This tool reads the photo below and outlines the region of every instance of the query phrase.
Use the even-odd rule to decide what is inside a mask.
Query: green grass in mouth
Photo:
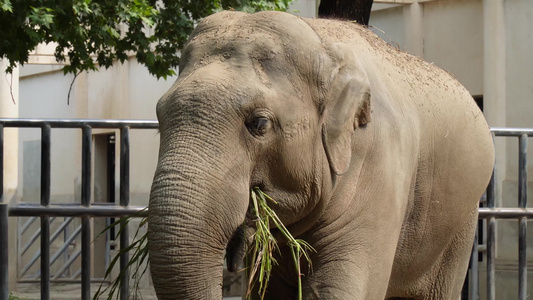
[[[248,269],[248,281],[246,299],[251,299],[251,292],[255,283],[259,283],[259,292],[261,299],[264,299],[272,267],[278,263],[273,256],[274,251],[280,251],[277,242],[271,232],[270,224],[272,223],[280,232],[284,236],[291,251],[292,257],[298,277],[298,299],[302,300],[302,288],[301,281],[302,275],[300,265],[300,260],[302,256],[306,259],[311,270],[311,260],[308,252],[311,251],[315,252],[311,245],[300,239],[295,239],[283,224],[276,214],[268,204],[269,201],[276,205],[277,202],[257,187],[251,188],[251,197],[253,208],[253,217],[255,221],[256,231],[253,237],[253,244],[248,254],[251,258],[246,260],[252,264]]]

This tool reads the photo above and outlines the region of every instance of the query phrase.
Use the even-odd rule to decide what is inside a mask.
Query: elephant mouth
[[[228,271],[233,272],[240,270],[242,268],[242,264],[247,251],[246,234],[246,225],[244,224],[237,228],[234,232],[227,245],[226,250],[226,262]]]
[[[252,245],[252,238],[254,235],[256,230],[255,227],[255,220],[253,217],[253,206],[250,199],[250,203],[244,221],[234,232],[228,242],[226,249],[226,262],[228,271],[233,272],[240,271],[243,267],[243,262],[248,250]]]
[[[231,237],[228,242],[226,249],[226,262],[228,271],[235,272],[242,269],[242,265],[246,254],[248,249],[248,238],[254,235],[255,229],[253,228],[253,224],[251,210],[251,205],[248,209],[243,224],[238,227],[233,233]]]

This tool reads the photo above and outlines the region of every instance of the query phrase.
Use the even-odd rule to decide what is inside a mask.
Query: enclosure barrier
[[[496,300],[495,270],[495,255],[496,219],[515,219],[519,221],[518,254],[518,278],[519,288],[518,299],[525,300],[527,295],[527,219],[533,217],[533,209],[527,208],[527,153],[528,137],[533,137],[533,129],[511,128],[491,128],[493,137],[513,137],[518,138],[518,156],[519,160],[518,165],[518,208],[495,208],[495,174],[494,170],[486,192],[486,207],[479,208],[479,218],[486,220],[486,245],[478,245],[478,230],[476,234],[471,259],[471,275],[470,294],[473,299],[477,299],[479,293],[478,286],[478,253],[486,251],[487,287],[487,300]]]
[[[130,129],[158,129],[157,121],[133,120],[62,120],[40,119],[0,119],[0,170],[3,170],[4,128],[9,127],[25,128],[26,127],[41,128],[41,204],[20,204],[10,207],[4,202],[3,183],[3,171],[0,174],[0,300],[9,300],[8,243],[8,217],[27,217],[32,216],[41,218],[41,299],[50,300],[50,217],[79,217],[82,221],[82,246],[81,299],[87,300],[91,299],[90,241],[91,231],[89,220],[93,217],[121,217],[131,215],[146,216],[147,212],[143,207],[129,206],[129,137]],[[527,277],[526,244],[527,219],[533,217],[533,209],[526,208],[527,204],[527,138],[533,136],[533,129],[491,128],[492,136],[519,137],[519,199],[517,208],[495,208],[495,182],[493,174],[486,192],[486,207],[479,208],[479,218],[486,220],[486,245],[478,245],[478,238],[477,230],[471,260],[471,278],[469,287],[471,298],[476,300],[479,290],[478,279],[478,252],[486,252],[487,276],[487,300],[495,300],[495,229],[496,219],[517,219],[519,223],[519,279],[519,299],[524,300],[527,296]],[[69,205],[50,204],[50,160],[51,128],[77,128],[82,130],[82,168],[81,203]],[[94,205],[90,203],[91,196],[92,128],[108,128],[119,129],[121,134],[120,161],[120,205],[111,206],[105,205]],[[128,299],[129,273],[120,284],[120,296],[122,300]],[[120,249],[128,248],[129,238],[127,230],[121,234]],[[127,253],[120,258],[120,268],[124,271],[129,259]]]
[[[47,119],[0,119],[0,184],[0,300],[8,300],[9,296],[8,239],[8,216],[15,217],[32,216],[41,217],[41,250],[40,254],[41,299],[50,300],[50,217],[81,217],[81,299],[86,300],[91,299],[91,279],[90,256],[91,236],[90,217],[121,217],[137,213],[136,216],[143,216],[140,212],[144,207],[129,207],[129,159],[130,129],[158,129],[157,121],[139,120],[69,120]],[[9,127],[22,128],[41,128],[41,179],[40,204],[24,204],[8,207],[4,199],[3,181],[4,147],[4,129]],[[50,203],[51,153],[51,128],[70,128],[82,130],[81,205],[55,205]],[[92,129],[103,128],[120,129],[120,206],[91,205],[91,194],[92,138]],[[128,299],[129,275],[126,271],[120,284],[120,300]],[[120,234],[120,249],[126,249],[129,244],[129,234],[127,226]],[[123,271],[128,263],[129,257],[127,252],[120,256],[120,267]]]

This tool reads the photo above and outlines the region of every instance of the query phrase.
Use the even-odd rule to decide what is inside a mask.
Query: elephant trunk
[[[224,148],[202,145],[197,141],[189,141],[180,145],[162,145],[159,161],[150,196],[148,224],[148,245],[151,271],[158,299],[222,299],[223,258],[225,249],[232,234],[244,220],[248,204],[248,179],[237,177],[243,173],[239,166],[228,165],[233,159],[228,159],[220,152]]]

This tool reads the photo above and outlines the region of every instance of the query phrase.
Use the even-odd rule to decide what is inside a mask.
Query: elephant
[[[311,254],[312,268],[302,267],[302,299],[459,299],[467,268],[478,216],[478,203],[490,179],[494,163],[493,140],[486,120],[468,92],[453,76],[430,63],[390,46],[365,27],[351,22],[327,19],[308,19],[281,12],[261,12],[250,14],[234,11],[223,11],[204,18],[195,28],[181,54],[178,79],[159,101],[156,108],[160,129],[160,151],[150,195],[148,225],[148,245],[151,274],[158,299],[221,299],[224,256],[229,270],[239,269],[255,230],[250,214],[251,188],[258,187],[278,202],[269,204],[293,236],[307,241],[315,250]],[[265,299],[296,299],[298,276],[287,248],[276,229],[271,229],[279,242],[279,253],[273,253],[279,264],[273,268]]]

